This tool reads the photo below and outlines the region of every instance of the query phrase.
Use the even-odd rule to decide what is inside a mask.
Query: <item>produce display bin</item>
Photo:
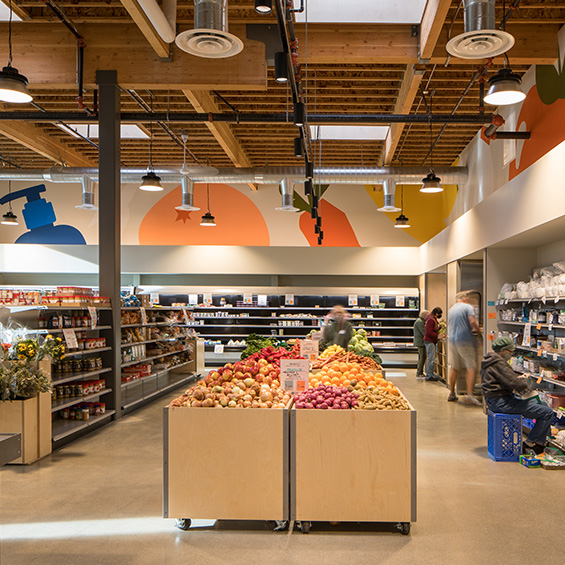
[[[263,409],[166,407],[164,411],[164,463],[163,514],[165,518],[176,518],[187,524],[192,519],[289,520],[289,409]]]
[[[292,408],[290,412],[291,454],[291,519],[308,524],[313,521],[395,522],[404,534],[410,532],[410,523],[416,521],[416,412],[411,406],[411,410],[386,411],[376,410],[312,410]]]

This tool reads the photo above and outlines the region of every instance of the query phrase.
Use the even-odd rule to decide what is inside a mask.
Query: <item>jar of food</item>
[[[63,419],[69,419],[70,415],[70,410],[67,408],[66,408],[61,411],[61,415]]]
[[[96,369],[99,369],[103,367],[102,362],[102,358],[100,357],[98,357],[95,359],[96,363]]]
[[[86,421],[89,420],[90,415],[90,411],[89,408],[86,407],[82,409],[82,420]]]

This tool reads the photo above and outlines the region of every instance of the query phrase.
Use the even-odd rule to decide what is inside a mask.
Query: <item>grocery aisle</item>
[[[0,472],[1,565],[97,564],[232,564],[247,563],[296,564],[455,563],[521,563],[526,552],[542,553],[547,561],[562,561],[562,554],[552,533],[562,527],[562,512],[565,502],[564,475],[558,471],[530,470],[515,463],[494,463],[486,454],[486,418],[480,409],[447,402],[444,385],[416,380],[412,369],[406,375],[391,378],[418,410],[418,518],[409,536],[402,536],[386,524],[344,525],[314,524],[310,534],[269,531],[265,523],[226,523],[202,522],[200,527],[184,532],[173,528],[173,521],[161,519],[162,445],[162,407],[175,393],[60,450],[31,467],[4,467]]]

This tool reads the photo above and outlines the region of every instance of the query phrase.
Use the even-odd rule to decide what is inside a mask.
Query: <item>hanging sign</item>
[[[258,306],[267,306],[267,295],[259,295],[258,294],[257,299]]]
[[[293,306],[294,304],[294,295],[292,294],[285,294],[285,305],[288,306]]]
[[[319,352],[319,340],[305,339],[300,341],[300,354],[311,362],[315,361],[317,359]]]
[[[247,294],[247,293],[243,295],[243,301],[245,305],[252,305],[253,301],[252,294]]]
[[[403,296],[396,296],[396,307],[398,307],[403,308],[405,305],[405,297]]]
[[[144,307],[140,307],[141,319],[142,325],[147,325],[147,317],[146,310]]]
[[[198,305],[198,295],[196,294],[189,294],[188,300],[188,304],[191,305]]]
[[[92,306],[87,306],[90,317],[90,325],[91,329],[95,328],[97,324],[97,315],[96,308]]]
[[[356,295],[349,295],[348,298],[348,305],[351,306],[358,306],[358,296]]]
[[[212,305],[212,295],[211,293],[207,293],[203,295],[203,301],[205,305]]]
[[[285,391],[300,392],[304,391],[308,388],[309,370],[310,363],[308,359],[280,359],[281,369],[281,384]]]
[[[371,295],[370,298],[370,306],[373,307],[377,307],[379,303],[380,299],[380,296],[378,295]]]
[[[522,344],[523,347],[530,347],[531,343],[531,323],[526,323],[524,329],[524,334]]]
[[[76,335],[74,329],[63,329],[63,334],[65,339],[66,345],[69,349],[78,349],[78,343]]]

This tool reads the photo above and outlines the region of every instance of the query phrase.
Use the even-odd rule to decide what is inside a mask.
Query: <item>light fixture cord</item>
[[[10,0],[9,3],[9,9],[10,13],[9,15],[8,30],[8,34],[9,52],[8,67],[11,67],[12,59],[12,0]]]
[[[210,211],[209,190],[209,181],[207,184],[207,212],[209,215]]]
[[[12,212],[12,202],[10,199],[9,204],[9,211]],[[9,180],[9,194],[11,194],[11,180]]]
[[[151,120],[149,125],[150,133],[149,157],[149,167],[148,167],[152,172],[153,170],[152,156],[153,134],[153,121]],[[150,93],[150,106],[151,114],[153,114],[153,95],[151,91]]]
[[[430,136],[430,162],[431,172],[434,173],[433,156],[433,126],[432,122],[433,102],[433,94],[430,94],[430,112],[429,116]]]

